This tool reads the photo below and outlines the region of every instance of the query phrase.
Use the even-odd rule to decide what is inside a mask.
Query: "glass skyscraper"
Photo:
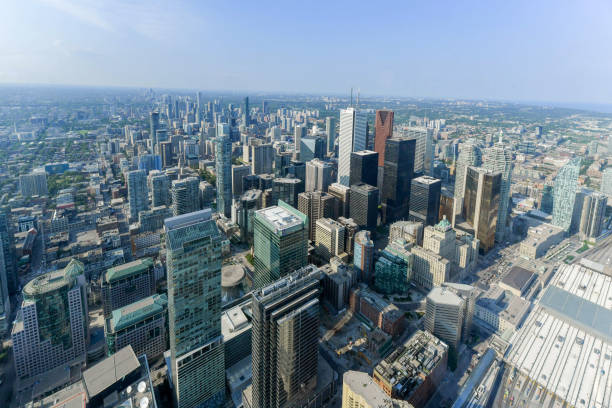
[[[507,233],[507,227],[508,215],[510,204],[510,192],[513,164],[512,157],[512,153],[508,146],[503,143],[501,132],[498,143],[493,147],[485,149],[483,167],[489,170],[502,173],[500,201],[495,238],[496,242],[503,242]]]
[[[553,190],[553,201],[552,224],[560,227],[568,231],[571,225],[572,218],[576,196],[576,192],[578,185],[578,178],[580,169],[581,161],[580,157],[576,157],[570,161],[560,169],[555,179]]]
[[[216,175],[217,193],[217,211],[221,214],[228,218],[231,216],[232,179],[231,178],[231,161],[232,145],[229,132],[229,125],[226,123],[219,123],[217,126],[217,136],[215,146]]]
[[[482,153],[476,141],[472,139],[468,139],[461,147],[456,164],[455,177],[454,200],[454,212],[452,222],[453,227],[456,221],[456,215],[462,211],[465,186],[465,179],[468,166],[480,166],[482,161]]]
[[[409,213],[408,209],[410,201],[411,182],[414,175],[416,140],[412,139],[407,139],[393,138],[386,141],[384,168],[382,188],[382,205],[383,223],[407,218]]]
[[[350,186],[351,160],[351,153],[357,151],[365,150],[367,145],[367,115],[363,112],[359,111],[354,108],[348,108],[340,111],[339,151],[338,158],[338,183],[348,187]]]
[[[225,392],[224,353],[221,331],[221,284],[222,244],[223,238],[211,216],[211,210],[207,209],[165,219],[166,248],[166,257],[168,280],[168,309],[171,362],[171,376],[178,408],[207,407],[218,407],[223,405]]]
[[[145,170],[134,170],[128,172],[127,175],[128,199],[129,205],[130,221],[134,221],[138,219],[138,212],[148,209],[148,197],[147,178]]]

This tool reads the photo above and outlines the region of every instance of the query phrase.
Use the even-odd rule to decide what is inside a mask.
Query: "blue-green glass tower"
[[[231,165],[231,159],[232,145],[229,132],[230,129],[228,123],[219,123],[217,126],[217,134],[215,146],[217,197],[217,211],[229,218],[231,216],[232,192]]]

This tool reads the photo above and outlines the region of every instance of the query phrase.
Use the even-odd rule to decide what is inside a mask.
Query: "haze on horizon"
[[[612,3],[601,0],[578,2],[540,1],[440,2],[312,2],[307,5],[288,2],[174,2],[164,1],[24,0],[2,4],[3,23],[0,27],[0,84],[34,84],[109,86],[345,94],[350,87],[360,88],[362,94],[416,97],[488,99],[586,104],[612,104]]]

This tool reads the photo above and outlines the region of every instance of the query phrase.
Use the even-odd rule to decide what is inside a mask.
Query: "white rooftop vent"
[[[140,381],[137,387],[137,389],[139,393],[143,393],[146,389],[146,383],[144,381]]]

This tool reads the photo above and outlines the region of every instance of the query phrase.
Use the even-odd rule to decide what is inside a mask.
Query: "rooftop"
[[[503,278],[501,282],[506,285],[522,292],[534,277],[534,272],[528,270],[518,266],[513,266],[507,273]]]
[[[424,175],[424,176],[417,177],[412,180],[412,182],[415,182],[423,184],[428,184],[428,185],[441,182],[440,180],[429,176]]]
[[[169,218],[164,221],[165,226],[167,230],[173,230],[194,224],[211,219],[212,210],[208,209],[197,211],[173,217]]]
[[[343,382],[345,384],[354,392],[360,395],[371,408],[384,408],[407,407],[412,406],[408,403],[403,401],[392,400],[378,385],[374,383],[370,375],[364,372],[348,370],[344,373]]]
[[[83,273],[84,271],[84,264],[73,258],[68,265],[62,270],[57,270],[40,275],[28,282],[23,289],[24,298],[36,296],[45,293],[51,292],[65,286],[69,287],[73,285],[75,277]]]
[[[119,280],[132,275],[139,274],[147,270],[153,266],[153,258],[143,258],[124,264],[108,269],[105,275],[106,282],[111,282]]]
[[[451,290],[445,287],[434,287],[427,296],[427,300],[431,300],[436,304],[444,304],[454,306],[459,306],[463,303],[463,299],[456,294]]]
[[[83,372],[83,382],[90,398],[99,394],[127,375],[140,368],[140,363],[136,357],[131,346],[127,346],[111,356],[106,358],[100,362]]]
[[[242,281],[245,276],[245,272],[244,267],[240,264],[233,264],[229,265],[222,266],[222,278],[221,283],[222,287],[226,288],[233,287],[237,285]]]
[[[147,318],[163,312],[167,307],[168,302],[166,294],[156,294],[115,310],[113,310],[110,320],[110,329],[114,332],[121,330]]]
[[[304,227],[305,220],[305,216],[301,217],[296,214],[298,210],[292,211],[283,206],[272,206],[255,212],[255,216],[263,220],[272,228],[274,232],[282,235],[285,233],[289,233]]]

